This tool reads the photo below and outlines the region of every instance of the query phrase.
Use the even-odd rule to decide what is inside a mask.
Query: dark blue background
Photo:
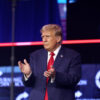
[[[16,0],[17,2],[16,1],[15,20],[15,42],[34,41],[39,41],[41,40],[40,31],[41,27],[46,24],[51,23],[55,23],[60,25],[60,19],[58,5],[56,0],[25,0]],[[14,0],[0,0],[0,42],[11,42],[12,36],[11,38],[12,31],[11,33],[12,27],[12,1]]]

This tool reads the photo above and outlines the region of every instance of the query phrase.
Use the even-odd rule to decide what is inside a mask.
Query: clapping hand
[[[55,77],[55,70],[52,66],[49,70],[44,72],[44,76],[47,77]]]
[[[24,63],[23,63],[20,61],[18,61],[18,64],[20,69],[22,73],[26,75],[26,77],[30,75],[32,73],[31,68],[29,64],[26,59],[24,59]]]

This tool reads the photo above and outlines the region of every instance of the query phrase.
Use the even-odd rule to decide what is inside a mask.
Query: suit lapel
[[[60,63],[61,63],[64,58],[64,48],[62,46],[54,62],[54,65],[52,65],[56,68],[58,68]],[[48,53],[44,48],[43,53],[42,52],[40,56],[42,63],[41,67],[42,67],[44,72],[45,71],[47,70],[47,61]]]
[[[58,66],[59,68],[59,65],[62,61],[64,58],[64,48],[62,46],[56,58],[53,66],[55,67],[55,70]]]
[[[42,65],[43,71],[46,71],[47,69],[47,52],[48,51],[44,50],[41,56]]]

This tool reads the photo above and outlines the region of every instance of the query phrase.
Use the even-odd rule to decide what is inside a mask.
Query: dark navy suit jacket
[[[81,77],[81,67],[80,54],[75,51],[74,50],[63,47],[62,46],[55,60],[54,65],[53,65],[56,71],[56,74],[54,83],[51,83],[50,78],[47,86],[48,92],[48,96],[49,100],[74,100],[75,98],[74,99],[75,88]],[[26,82],[23,77],[24,86],[32,87],[32,91],[31,91],[29,100],[44,100],[46,85],[46,79],[43,75],[44,71],[48,70],[47,69],[47,59],[48,53],[45,49],[41,49],[34,52],[32,53],[30,57],[30,63],[32,71],[32,75],[30,77]]]

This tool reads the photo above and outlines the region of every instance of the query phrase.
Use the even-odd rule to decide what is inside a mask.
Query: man
[[[23,64],[20,60],[18,63],[20,69],[24,75],[23,80],[25,86],[27,86],[32,87],[32,91],[31,91],[29,100],[74,100],[75,98],[74,96],[75,88],[80,79],[81,75],[80,58],[80,54],[75,51],[71,49],[66,48],[61,45],[62,39],[62,32],[61,27],[55,24],[49,24],[44,26],[43,26],[41,30],[41,35],[43,43],[44,49],[38,50],[37,51],[32,53],[30,57],[30,65],[24,58],[24,62]]]

